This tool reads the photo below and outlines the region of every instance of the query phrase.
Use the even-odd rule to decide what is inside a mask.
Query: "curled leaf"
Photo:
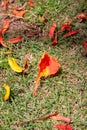
[[[2,29],[2,34],[6,32],[5,31],[9,28],[10,22],[10,20],[9,19],[5,19]]]
[[[56,74],[59,70],[60,69],[60,65],[56,59],[57,58],[51,57],[44,51],[44,53],[39,63],[39,68],[38,77],[37,77],[35,86],[33,94],[35,97],[36,93],[41,76],[42,77],[46,77],[47,76]]]
[[[66,123],[70,123],[70,119],[60,115],[55,115],[57,116],[52,116],[51,119],[56,120],[65,121]]]
[[[78,30],[74,30],[70,32],[63,35],[63,37],[69,37],[78,33]]]
[[[15,44],[21,41],[22,40],[22,36],[18,36],[18,37],[5,41],[9,43]]]
[[[16,72],[20,73],[23,72],[24,69],[18,65],[17,61],[15,60],[17,59],[11,58],[9,56],[8,61],[8,62],[10,66],[12,69],[13,70]]]
[[[55,21],[51,27],[50,26],[49,37],[52,38],[53,38],[56,27],[57,27],[56,23]]]
[[[6,93],[4,97],[4,100],[7,101],[9,99],[10,95],[10,87],[6,84],[3,85],[3,86],[6,91]]]
[[[0,43],[3,47],[11,49],[6,45],[4,44],[2,34],[2,30],[0,30]]]
[[[58,124],[54,126],[56,127],[55,128],[59,130],[72,130],[72,126],[65,124]]]
[[[2,6],[5,12],[7,10],[8,2],[8,0],[3,0]]]

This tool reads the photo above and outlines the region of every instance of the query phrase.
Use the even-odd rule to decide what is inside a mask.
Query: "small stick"
[[[53,116],[54,116],[58,115],[58,111],[55,111],[57,112],[47,114],[47,115],[37,118],[23,122],[17,123],[17,125],[22,125],[30,123],[30,122],[41,121],[45,120]]]

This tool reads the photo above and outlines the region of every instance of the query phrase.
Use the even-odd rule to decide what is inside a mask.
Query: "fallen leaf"
[[[58,43],[57,39],[54,39],[52,43],[52,46],[54,46]]]
[[[21,41],[22,40],[22,36],[18,36],[18,37],[5,41],[9,43],[15,44]]]
[[[14,9],[12,13],[14,13],[12,14],[18,17],[23,17],[24,13],[25,15],[26,10],[22,10],[18,11],[17,9],[18,8]]]
[[[71,19],[70,19],[66,21],[65,24],[70,25],[71,24],[73,20]]]
[[[57,27],[56,23],[55,21],[51,27],[50,26],[49,37],[52,38],[53,38],[56,27]]]
[[[58,34],[56,32],[54,40],[52,42],[52,46],[56,46],[54,45],[58,44]]]
[[[46,77],[47,76],[56,74],[59,70],[60,69],[60,65],[56,59],[57,58],[51,57],[46,53],[46,51],[44,51],[43,55],[39,63],[39,69],[38,76],[36,80],[36,82],[33,94],[35,97],[36,93],[41,76],[42,77]]]
[[[87,41],[83,41],[83,43],[82,43],[85,50],[86,52],[87,50]]]
[[[72,31],[67,33],[62,36],[64,37],[69,37],[78,33],[78,30],[74,30]]]
[[[24,67],[23,73],[28,67],[28,61],[29,61],[26,57],[24,60],[24,66],[23,69]]]
[[[85,20],[87,20],[87,14],[82,13],[77,15],[76,14],[76,18],[80,19],[80,23],[81,22]]]
[[[8,48],[8,46],[4,44],[2,34],[2,30],[0,30],[0,43],[3,47],[11,49],[10,48],[9,46]]]
[[[56,120],[65,121],[66,123],[70,123],[70,119],[65,117],[58,114],[58,115],[50,117],[52,118],[50,119]]]
[[[66,31],[64,30],[70,31],[71,30],[71,26],[66,24],[62,24],[61,31]]]
[[[5,31],[9,28],[10,22],[10,20],[9,19],[5,19],[2,29],[2,34],[6,32]]]
[[[64,124],[58,124],[54,126],[56,127],[55,128],[59,130],[72,130],[72,127],[70,125]]]
[[[8,2],[8,0],[3,0],[2,6],[5,12],[7,10]]]
[[[6,93],[4,97],[4,100],[7,101],[9,99],[10,95],[10,87],[6,84],[3,85],[3,86],[6,91]]]
[[[28,2],[28,6],[33,7],[35,6],[32,0],[31,0]]]
[[[13,70],[16,72],[20,73],[23,72],[24,68],[20,67],[17,62],[16,59],[9,57],[8,60],[8,62],[10,66],[12,69]]]

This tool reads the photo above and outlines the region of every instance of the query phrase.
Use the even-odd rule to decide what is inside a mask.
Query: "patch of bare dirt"
[[[6,37],[8,38],[12,38],[17,36],[18,35],[24,35],[29,38],[35,38],[33,37],[37,38],[40,37],[41,33],[41,28],[39,24],[32,24],[32,22],[30,26],[27,22],[23,21],[23,17],[17,17],[12,14],[13,9],[17,8],[15,7],[20,7],[21,9],[21,4],[20,6],[18,2],[13,0],[9,0],[9,5],[11,5],[11,7],[9,7],[5,12],[2,7],[3,1],[0,1],[0,27],[1,29],[5,19],[8,18],[10,19],[10,25],[8,29],[5,34]]]

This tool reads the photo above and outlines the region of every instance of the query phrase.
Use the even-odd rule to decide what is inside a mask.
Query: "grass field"
[[[87,58],[84,54],[84,49],[82,45],[82,41],[87,40],[87,35],[85,35],[87,27],[87,20],[82,23],[77,22],[75,19],[72,25],[73,29],[81,30],[84,32],[68,38],[64,38],[60,35],[58,38],[58,44],[52,48],[51,41],[48,36],[44,37],[37,38],[29,39],[23,35],[23,41],[15,45],[10,45],[13,49],[13,53],[9,55],[2,55],[2,51],[3,52],[7,51],[7,49],[1,46],[0,47],[0,86],[0,130],[55,130],[54,125],[59,123],[63,123],[63,122],[50,119],[44,120],[46,121],[33,122],[23,125],[25,126],[20,126],[14,125],[17,123],[40,117],[49,113],[58,110],[61,115],[65,116],[71,119],[71,125],[73,128],[73,130],[86,130],[87,126]],[[46,32],[45,35],[48,35],[49,29],[53,22],[56,21],[59,29],[63,23],[69,19],[73,19],[76,15],[80,13],[87,8],[87,4],[86,0],[47,0],[35,0],[35,8],[30,8],[26,15],[24,16],[23,20],[30,24],[40,23],[42,28],[43,32]],[[60,72],[56,75],[52,77],[49,76],[45,78],[41,79],[40,85],[38,89],[36,97],[32,96],[33,90],[34,90],[34,86],[38,72],[38,65],[39,61],[45,49],[49,55],[57,57],[56,58],[59,62],[61,66]],[[33,55],[26,74],[19,74],[13,71],[9,66],[7,61],[7,57],[10,56],[16,58],[18,63],[23,67],[23,60],[27,54]],[[5,91],[3,87],[3,83],[7,83],[11,88],[11,95],[9,101],[4,101],[3,98],[5,94]],[[44,14],[46,12],[45,16],[47,19],[47,25],[39,21],[40,16]],[[21,5],[23,1],[19,0],[19,2]]]

